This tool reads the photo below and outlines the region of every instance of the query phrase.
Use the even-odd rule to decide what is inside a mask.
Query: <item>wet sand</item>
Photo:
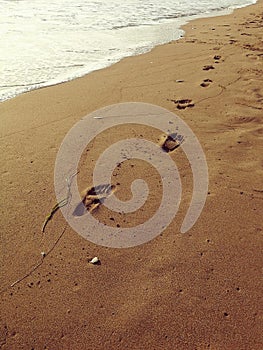
[[[185,26],[186,36],[179,41],[158,47],[144,55],[125,59],[113,66],[67,83],[30,92],[0,104],[1,126],[1,282],[0,349],[189,349],[232,349],[255,350],[263,348],[262,325],[262,224],[262,118],[263,85],[262,80],[262,52],[263,1],[255,5],[240,9],[227,16],[195,20]],[[145,244],[129,249],[114,249],[96,245],[83,238],[71,229],[58,210],[42,234],[41,228],[46,216],[56,202],[53,179],[56,156],[62,140],[71,127],[84,116],[102,107],[121,102],[143,102],[155,104],[175,113],[189,125],[199,140],[206,156],[209,172],[209,187],[206,203],[196,224],[185,234],[180,234],[180,228],[190,202],[192,190],[191,170],[181,149],[175,150],[171,157],[178,163],[183,189],[181,206],[173,222],[155,239]],[[161,199],[160,177],[150,166],[138,160],[129,160],[115,170],[114,181],[120,183],[118,193],[120,199],[127,200],[131,197],[130,184],[136,178],[145,178],[150,188],[149,199],[140,213],[125,215],[110,212],[103,206],[93,215],[108,226],[131,227],[145,221],[157,210]],[[131,136],[157,140],[158,132],[134,125],[99,135],[88,147],[80,162],[78,180],[80,191],[91,184],[93,166],[100,153],[114,141]],[[101,265],[90,265],[88,259],[99,256]]]

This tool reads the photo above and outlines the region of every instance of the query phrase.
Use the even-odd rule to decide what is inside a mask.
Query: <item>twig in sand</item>
[[[65,226],[62,231],[58,238],[57,238],[55,242],[48,252],[45,255],[45,256],[42,255],[41,261],[36,264],[30,271],[14,282],[10,285],[10,287],[14,287],[16,285],[21,282],[28,277],[41,266],[44,260],[54,249],[64,234],[66,230],[67,226]],[[0,293],[1,293],[7,290],[8,288],[7,286],[6,288],[0,291]]]
[[[57,238],[55,242],[48,252],[44,254],[41,254],[42,256],[41,260],[28,272],[7,287],[3,288],[0,292],[0,294],[7,290],[9,287],[13,287],[21,282],[28,277],[41,266],[44,260],[53,250],[57,245],[60,240],[63,236],[66,230],[67,226],[65,226],[62,231],[58,238]],[[76,173],[72,175],[68,178],[66,179],[68,188],[67,197],[62,200],[55,205],[51,210],[50,214],[48,215],[47,216],[42,227],[42,232],[44,232],[46,226],[49,220],[51,220],[55,212],[60,208],[68,204],[70,200],[71,196],[71,192],[70,190],[73,177],[79,173],[77,171]]]
[[[73,177],[77,175],[78,173],[77,171],[76,173],[72,175],[68,178],[66,179],[68,188],[67,197],[62,200],[54,205],[51,210],[49,214],[46,217],[44,222],[42,226],[42,233],[44,233],[47,223],[51,220],[53,216],[59,208],[61,208],[68,204],[69,201],[71,197],[71,193],[70,189]]]
[[[62,200],[58,203],[56,203],[56,205],[52,208],[50,213],[46,216],[45,220],[42,226],[42,233],[44,233],[45,228],[47,224],[52,218],[56,211],[60,208],[64,206],[68,203],[68,198],[66,198]]]

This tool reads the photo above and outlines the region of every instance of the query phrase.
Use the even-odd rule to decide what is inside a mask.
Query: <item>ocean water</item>
[[[253,0],[127,0],[5,0],[0,0],[0,102],[24,92],[69,80],[110,65],[125,57],[142,53],[148,51],[156,45],[180,38],[183,34],[180,26],[195,17],[203,17],[218,14],[218,11],[230,11],[235,8],[257,2]]]

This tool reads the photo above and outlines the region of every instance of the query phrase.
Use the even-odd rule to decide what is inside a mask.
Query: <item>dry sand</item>
[[[196,20],[185,26],[186,36],[179,41],[155,48],[152,52],[123,60],[110,68],[98,71],[71,82],[27,93],[0,104],[1,126],[1,289],[0,349],[143,349],[219,349],[258,350],[263,348],[262,327],[262,256],[262,165],[262,103],[263,99],[262,66],[262,50],[263,2],[259,1],[256,5],[237,10],[232,15]],[[83,116],[103,106],[126,101],[146,102],[156,104],[176,113],[192,128],[201,143],[207,158],[209,170],[209,192],[202,214],[193,228],[185,234],[180,234],[179,230],[189,204],[192,187],[191,170],[180,148],[172,157],[178,161],[183,184],[183,200],[178,214],[169,227],[157,238],[143,245],[127,249],[111,249],[93,244],[81,237],[69,227],[60,212],[56,213],[42,235],[41,227],[45,217],[56,201],[53,182],[53,172],[57,151],[66,133]],[[143,211],[126,217],[117,213],[112,221],[104,206],[94,215],[106,224],[131,226],[146,219],[157,209],[161,194],[158,174],[139,161],[129,162],[116,171],[116,180],[121,183],[120,199],[130,198],[129,185],[136,177],[145,177],[150,187],[150,198]],[[79,187],[91,185],[92,162],[109,143],[122,137],[143,135],[153,140],[156,136],[154,131],[135,127],[131,129],[114,130],[112,135],[100,135],[91,146],[89,157],[83,156],[80,164]],[[195,107],[181,109],[171,100],[191,99]],[[102,265],[95,266],[88,264],[88,258],[99,256]],[[37,269],[19,283],[14,284],[38,265]],[[50,253],[41,261],[41,251]],[[203,70],[205,65],[212,65],[215,69]]]

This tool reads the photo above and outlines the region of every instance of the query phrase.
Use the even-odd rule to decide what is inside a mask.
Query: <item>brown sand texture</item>
[[[231,15],[195,20],[185,26],[186,36],[178,41],[154,48],[150,53],[125,59],[109,68],[92,73],[80,79],[27,93],[0,104],[1,132],[1,278],[0,349],[64,349],[203,350],[259,350],[263,348],[262,325],[262,203],[263,196],[262,177],[262,138],[263,134],[262,113],[263,92],[262,69],[263,47],[262,43],[263,1],[254,5],[237,10]],[[46,216],[56,202],[53,179],[56,156],[63,138],[73,125],[86,115],[102,107],[121,102],[144,102],[157,105],[175,113],[189,125],[199,140],[206,156],[209,172],[209,187],[205,206],[199,219],[187,233],[180,233],[180,228],[190,202],[193,186],[191,168],[180,146],[170,155],[179,168],[183,191],[180,208],[172,223],[157,237],[149,242],[132,248],[120,249],[99,246],[83,238],[69,226],[58,209],[42,233],[41,228]],[[149,164],[140,160],[128,160],[114,170],[114,181],[120,184],[115,196],[124,201],[131,198],[130,186],[133,180],[144,177],[149,187],[149,197],[142,209],[134,214],[111,213],[103,204],[92,215],[108,226],[132,227],[146,221],[158,208],[162,195],[159,175]],[[128,137],[142,137],[154,141],[158,136],[158,130],[135,125],[127,127],[123,126],[101,133],[89,144],[79,163],[78,185],[80,191],[91,185],[93,166],[100,153],[113,142]],[[90,264],[89,259],[98,256],[101,264]]]

